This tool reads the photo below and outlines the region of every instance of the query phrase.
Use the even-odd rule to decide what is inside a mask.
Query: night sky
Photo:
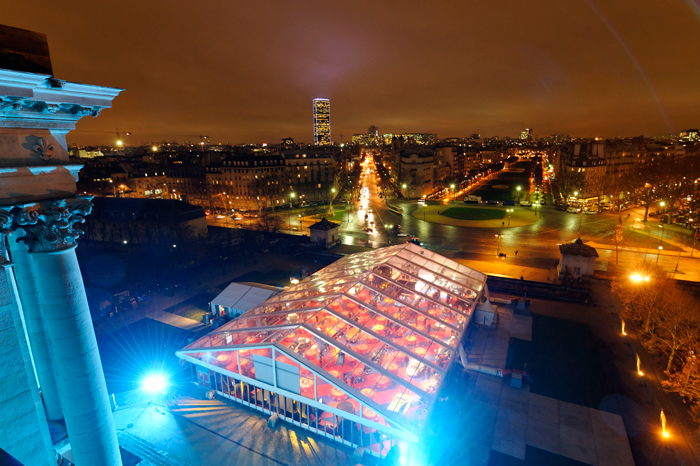
[[[521,129],[532,126],[536,137],[563,132],[575,136],[652,136],[700,126],[700,0],[582,1],[578,0],[406,1],[244,1],[11,1],[3,3],[1,23],[47,34],[55,76],[71,81],[125,88],[113,107],[95,119],[83,118],[78,129],[134,132],[126,141],[130,145],[163,140],[197,140],[200,134],[210,135],[212,142],[278,143],[282,136],[309,143],[312,139],[312,98],[330,97],[333,141],[367,131],[368,125],[378,125],[380,132],[436,132],[438,137],[518,135]],[[115,137],[108,134],[72,132],[68,142],[113,144]]]

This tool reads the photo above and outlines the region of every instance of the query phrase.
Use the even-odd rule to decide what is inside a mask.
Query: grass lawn
[[[490,209],[483,209],[463,207],[451,207],[439,214],[451,218],[463,220],[487,220],[500,219],[504,218],[506,212],[504,210]]]
[[[342,221],[343,217],[345,213],[345,210],[337,210],[334,206],[334,216],[329,218],[327,210],[326,212],[321,214],[317,214],[312,217],[305,217],[307,220],[312,218],[316,220],[320,221],[322,217],[325,217],[327,220],[332,221],[338,222]]]

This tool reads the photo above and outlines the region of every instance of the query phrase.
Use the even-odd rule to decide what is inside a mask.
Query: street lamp
[[[656,264],[657,266],[658,264],[660,253],[660,251],[664,249],[662,248],[664,247],[660,246],[658,248]]]
[[[453,201],[454,203],[455,197],[455,186],[456,185],[452,184],[450,186],[452,190],[453,196],[452,202]]]
[[[517,198],[519,204],[520,202],[520,195],[521,187],[519,186],[516,187],[517,193]]]
[[[291,212],[293,204],[292,205],[292,200],[295,196],[295,194],[294,192],[290,192],[290,207],[288,217],[288,227],[291,234]]]
[[[499,234],[494,235],[498,238],[497,256],[501,255],[500,254],[500,244],[501,238],[505,235]]]
[[[513,209],[507,209],[508,215],[508,228],[510,225],[511,217],[511,213],[515,210]]]
[[[303,231],[302,221],[302,217],[301,214],[298,214],[298,218],[300,223],[300,235],[302,235]]]

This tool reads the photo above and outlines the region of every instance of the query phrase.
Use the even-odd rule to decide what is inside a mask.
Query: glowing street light
[[[511,215],[514,210],[515,209],[507,209],[508,215],[508,227],[510,226],[511,216]]]
[[[649,280],[649,276],[642,276],[638,274],[634,274],[630,276],[630,278],[631,280],[637,282],[645,281],[648,282]]]
[[[164,394],[168,384],[166,379],[163,375],[159,374],[153,374],[144,378],[142,382],[142,389],[147,392],[153,394],[160,392]]]
[[[499,234],[494,235],[498,238],[497,256],[499,256],[500,252],[500,244],[501,238],[505,235]]]

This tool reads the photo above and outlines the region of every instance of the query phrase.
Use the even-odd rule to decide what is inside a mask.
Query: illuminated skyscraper
[[[331,144],[330,107],[330,100],[328,99],[318,98],[313,100],[314,139],[314,143],[317,145],[327,145]]]
[[[526,141],[532,141],[533,136],[532,133],[532,129],[530,128],[528,128],[522,131],[521,130],[521,134],[520,139]]]

